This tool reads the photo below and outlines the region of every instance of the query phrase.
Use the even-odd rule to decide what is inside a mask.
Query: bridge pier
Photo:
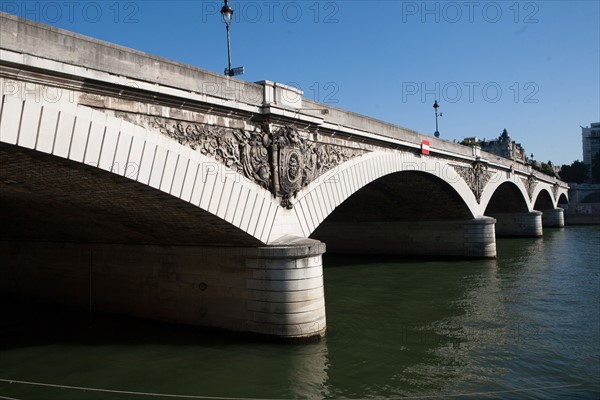
[[[561,228],[565,226],[564,217],[564,209],[560,208],[556,208],[554,209],[550,209],[542,210],[542,224],[544,228]]]
[[[273,245],[256,249],[257,253],[246,259],[246,266],[249,273],[246,283],[248,294],[246,309],[249,314],[248,328],[249,332],[289,339],[299,339],[324,336],[326,328],[323,276],[322,255],[325,251],[325,245],[319,241],[288,236],[281,239]]]
[[[333,221],[325,223],[315,231],[314,237],[327,244],[328,252],[343,254],[360,254],[437,257],[480,258],[496,258],[496,251],[493,218],[485,217],[470,220],[416,221]]]
[[[322,262],[321,257],[325,250],[324,244],[313,240],[289,238],[274,245],[256,248],[228,247],[155,246],[142,245],[6,242],[0,243],[0,292],[26,299],[57,303],[84,310],[124,315],[167,322],[217,328],[244,333],[257,334],[283,340],[306,339],[323,336],[326,328]]]
[[[464,228],[464,254],[466,257],[481,258],[495,258],[497,254],[496,251],[495,228],[496,219],[487,217],[483,217],[466,221]]]
[[[542,212],[538,211],[531,212],[509,213],[501,213],[490,215],[497,220],[495,229],[497,237],[539,237],[543,236],[542,221]]]

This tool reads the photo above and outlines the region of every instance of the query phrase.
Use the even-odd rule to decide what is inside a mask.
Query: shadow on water
[[[301,344],[275,340],[259,335],[254,336],[215,328],[189,326],[141,319],[107,313],[82,311],[58,304],[46,303],[9,296],[0,296],[0,310],[3,316],[0,320],[0,351],[13,348],[57,344],[67,344],[91,346],[97,345],[142,346],[147,345],[188,346],[192,345],[213,346],[244,345],[292,345]]]
[[[214,396],[281,398],[363,397],[378,393],[384,395],[418,393],[424,382],[419,367],[433,363],[441,368],[448,359],[435,355],[436,349],[459,345],[461,341],[434,325],[450,315],[461,315],[465,313],[456,302],[466,294],[460,283],[465,277],[493,267],[495,260],[482,261],[399,260],[388,257],[325,257],[325,284],[329,335],[322,342],[306,345],[275,345],[217,331],[170,325],[100,314],[88,314],[46,304],[22,302],[15,298],[2,299],[4,317],[0,323],[0,377],[74,385],[167,393],[187,393]],[[52,390],[28,390],[11,386],[11,391],[3,392],[0,384],[0,392],[21,399],[38,398],[41,392],[45,398],[102,399],[120,399],[118,395],[94,397],[93,393],[56,393]],[[123,382],[123,376],[139,375],[152,377],[146,382]],[[422,390],[439,392],[441,380],[431,380]],[[457,375],[451,370],[441,374],[445,379],[455,379]],[[54,368],[39,368],[36,361]]]
[[[0,377],[61,384],[135,391],[208,396],[270,398],[348,398],[465,395],[458,398],[600,398],[600,227],[544,231],[544,239],[501,239],[497,242],[498,260],[429,260],[325,255],[324,274],[328,332],[324,341],[303,345],[276,345],[215,331],[72,311],[44,304],[24,303],[14,298],[2,298],[0,326]],[[43,399],[109,400],[143,398],[125,395],[24,387],[0,383],[0,395],[24,400]]]
[[[482,260],[478,259],[467,260],[463,257],[453,256],[405,256],[383,255],[349,255],[326,253],[323,256],[323,264],[325,269],[344,267],[348,267],[358,265],[370,265],[393,264],[401,268],[404,265],[413,265],[417,263],[430,263],[439,262],[460,265],[474,265],[483,262],[492,262],[495,260],[486,259]]]
[[[3,317],[0,323],[0,379],[45,383],[86,388],[157,394],[242,398],[246,397],[267,398],[324,397],[328,361],[326,340],[304,344],[278,344],[256,338],[218,330],[203,329],[100,314],[90,314],[52,305],[26,302],[4,297],[2,301]],[[10,384],[0,381],[0,396],[22,400],[38,399],[83,400],[110,399],[167,398],[162,396],[104,392],[23,384]]]

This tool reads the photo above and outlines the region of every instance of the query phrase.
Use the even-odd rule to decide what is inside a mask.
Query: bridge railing
[[[220,74],[159,57],[129,48],[98,40],[79,34],[38,23],[9,14],[0,12],[0,26],[1,48],[65,63],[88,68],[134,79],[193,92],[209,94],[213,96],[259,106],[263,104],[263,90],[261,85],[230,78]]]

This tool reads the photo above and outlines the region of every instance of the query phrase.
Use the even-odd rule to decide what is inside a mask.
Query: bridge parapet
[[[185,91],[211,95],[217,98],[230,100],[251,105],[259,106],[263,104],[263,89],[261,85],[230,78],[223,75],[162,58],[142,52],[28,20],[0,12],[0,35],[2,39],[1,49],[9,50],[22,54],[36,56],[66,64],[87,68],[93,71],[103,71],[117,77],[131,78],[127,82],[131,90],[136,88],[136,81],[160,85]]]

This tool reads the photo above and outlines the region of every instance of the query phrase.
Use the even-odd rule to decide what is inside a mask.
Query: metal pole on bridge
[[[434,133],[435,138],[436,137],[439,137],[440,135],[438,127],[438,112],[439,105],[436,99],[433,106],[433,107],[435,111],[436,123],[436,129]],[[439,115],[440,116],[441,116],[441,112]]]
[[[227,36],[228,60],[228,66],[225,71],[225,75],[232,76],[240,75],[244,73],[244,67],[232,68],[231,65],[231,49],[230,32],[230,28],[232,20],[232,16],[234,11],[232,7],[229,4],[229,0],[224,0],[224,5],[221,10],[221,14],[224,22],[226,26]]]

